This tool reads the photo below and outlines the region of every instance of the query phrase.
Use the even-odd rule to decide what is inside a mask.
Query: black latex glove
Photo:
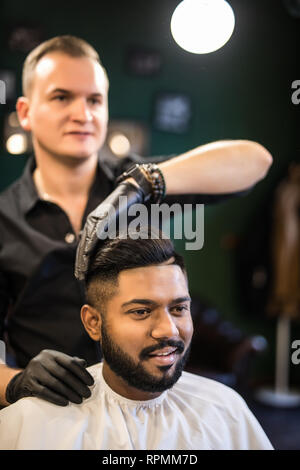
[[[142,189],[128,181],[124,181],[118,185],[112,193],[93,211],[88,215],[77,250],[75,268],[75,275],[77,279],[84,280],[88,267],[90,256],[98,241],[101,237],[101,233],[106,233],[109,225],[113,219],[118,219],[122,213],[127,212],[128,208],[134,204],[141,203],[145,200],[145,193]],[[121,196],[126,196],[126,199],[120,199]]]
[[[94,382],[92,377],[85,368],[86,364],[85,360],[77,357],[72,357],[60,352],[52,350],[43,350],[29,362],[26,368],[21,372],[15,375],[9,383],[6,390],[6,399],[9,403],[13,403],[21,398],[29,396],[35,396],[60,406],[66,406],[69,401],[78,404],[82,403],[82,398],[88,398],[91,394],[89,388]]]

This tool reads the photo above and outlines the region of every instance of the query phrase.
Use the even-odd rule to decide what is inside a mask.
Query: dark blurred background
[[[235,13],[235,30],[229,42],[222,48],[210,54],[200,55],[191,54],[181,49],[173,40],[170,29],[170,19],[179,0],[123,1],[115,0],[96,2],[90,0],[69,2],[28,0],[24,2],[13,0],[2,0],[0,8],[0,79],[6,77],[10,84],[6,104],[0,104],[0,191],[6,187],[21,174],[29,152],[18,155],[9,154],[6,147],[6,137],[11,130],[7,124],[8,116],[15,110],[15,100],[21,93],[21,72],[23,62],[28,52],[41,41],[62,34],[72,34],[86,39],[97,49],[110,78],[109,107],[112,126],[127,129],[132,126],[131,135],[141,135],[140,152],[146,155],[178,154],[202,144],[221,139],[249,139],[263,144],[273,155],[274,163],[267,177],[245,196],[205,208],[205,235],[204,248],[197,252],[184,250],[184,242],[176,242],[177,248],[184,253],[188,267],[191,294],[197,300],[204,324],[214,324],[220,337],[227,337],[227,343],[239,343],[241,337],[258,339],[259,354],[255,354],[246,370],[247,385],[251,387],[274,383],[276,339],[276,320],[265,313],[271,269],[268,255],[270,247],[272,206],[276,186],[286,175],[291,162],[300,163],[299,105],[292,103],[292,82],[300,78],[299,64],[300,40],[300,6],[298,0],[228,0]],[[163,128],[157,121],[158,99],[177,94],[190,106],[190,119],[184,128]],[[300,386],[300,366],[290,362],[290,386]],[[300,339],[299,321],[294,320],[291,326],[291,340]],[[294,440],[281,446],[297,448]]]

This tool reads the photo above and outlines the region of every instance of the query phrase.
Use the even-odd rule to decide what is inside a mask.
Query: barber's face
[[[34,75],[32,88],[28,97],[19,98],[17,105],[21,125],[27,130],[32,132],[34,146],[36,152],[47,152],[53,155],[70,157],[78,159],[88,157],[97,152],[104,142],[106,135],[108,115],[107,100],[107,82],[103,70],[99,64],[89,58],[74,58],[58,52],[46,54],[38,63]]]
[[[117,392],[129,398],[139,400],[152,398],[173,385],[179,379],[186,360],[192,336],[193,329],[190,311],[190,300],[186,278],[178,265],[160,265],[143,268],[132,269],[121,272],[119,276],[119,286],[115,295],[107,303],[107,307],[99,329],[99,337],[101,342],[104,358],[103,375],[110,386]]]

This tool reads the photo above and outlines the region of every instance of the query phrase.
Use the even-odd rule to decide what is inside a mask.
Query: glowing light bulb
[[[176,8],[172,16],[171,23],[171,30],[174,40],[180,47],[189,52],[197,54],[206,54],[217,50],[223,46],[229,39],[234,31],[235,19],[233,11],[230,5],[224,0],[183,0]]]
[[[28,145],[26,136],[23,134],[13,134],[7,139],[6,144],[7,151],[11,154],[18,155],[23,153],[26,152]]]
[[[116,155],[120,157],[122,157],[128,154],[130,150],[131,146],[129,139],[123,134],[119,133],[115,133],[110,137],[109,142],[109,146],[112,152]]]

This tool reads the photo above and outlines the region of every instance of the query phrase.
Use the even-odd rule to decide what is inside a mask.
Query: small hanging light
[[[224,0],[183,0],[176,8],[172,16],[171,23],[171,30],[174,40],[180,47],[189,52],[197,54],[206,54],[218,50],[228,41],[232,34],[234,29],[235,21],[234,13],[230,5]]]

